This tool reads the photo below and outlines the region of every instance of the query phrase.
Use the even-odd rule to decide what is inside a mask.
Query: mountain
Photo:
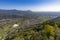
[[[53,35],[53,36],[51,36],[52,38],[54,38],[54,35],[53,34],[55,33],[53,32],[54,30],[53,30],[53,27],[55,28],[55,26],[52,27],[50,24],[53,24],[54,25],[54,22],[58,21],[57,23],[58,23],[57,25],[59,26],[60,24],[59,24],[59,21],[60,21],[60,15],[59,14],[60,14],[60,12],[32,12],[33,11],[27,10],[27,11],[16,10],[14,9],[14,10],[0,10],[0,40],[4,39],[3,40],[30,40],[30,38],[33,38],[31,40],[34,40],[35,39],[35,40],[38,40],[39,39],[39,40],[43,40],[44,38],[45,37],[46,40],[48,40],[48,38],[47,37],[50,37],[48,36],[48,33],[50,34]],[[20,25],[18,27],[15,28],[15,27],[13,27],[14,24]],[[44,29],[45,25],[48,24],[46,29]],[[47,34],[44,34],[44,31],[46,32],[47,31]],[[52,28],[52,31],[50,30]],[[51,34],[50,32],[52,32]],[[18,39],[16,39],[17,37]],[[48,31],[50,31],[48,32]],[[40,38],[42,38],[40,39]],[[59,25],[58,25],[59,24]],[[48,31],[47,30],[48,30]],[[35,38],[36,38],[36,39]]]
[[[28,10],[25,11],[21,10],[11,9],[13,10],[8,10],[0,9],[0,14],[3,13],[14,14],[36,14],[43,15],[52,16],[60,16],[59,13],[60,15],[60,12],[35,12]]]
[[[16,39],[20,40],[24,40],[22,39],[27,40],[25,39],[30,40],[60,40],[60,17],[59,17],[49,20],[46,21],[41,24],[41,23],[36,24],[29,26],[31,27],[25,28],[23,29],[19,28],[16,30],[12,32],[11,30],[9,33],[9,34],[5,40],[18,40]],[[17,32],[17,30],[18,30],[18,31]]]

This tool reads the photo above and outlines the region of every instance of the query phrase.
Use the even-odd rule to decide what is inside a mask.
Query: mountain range
[[[29,10],[24,10],[26,11],[21,10],[11,9],[13,10],[8,10],[0,9],[0,15],[1,13],[5,13],[8,14],[6,13],[11,14],[34,14],[32,13],[42,15],[54,16],[60,16],[60,12],[36,12]]]

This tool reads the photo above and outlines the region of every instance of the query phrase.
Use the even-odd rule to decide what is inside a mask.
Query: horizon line
[[[11,10],[22,11],[26,11],[37,12],[60,12],[60,11],[35,11],[31,10],[27,9],[29,10],[25,10],[21,9],[23,10],[15,9],[0,9],[1,10]]]

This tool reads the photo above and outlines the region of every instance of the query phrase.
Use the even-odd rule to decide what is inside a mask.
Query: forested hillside
[[[44,12],[39,12],[41,13],[37,12],[33,12],[29,10],[28,11],[24,11],[12,10],[0,10],[0,40],[49,40],[47,39],[52,40],[56,40],[54,39],[58,40],[57,39],[59,40],[60,36],[59,38],[59,32],[60,34],[59,29],[60,31],[59,27],[60,23],[59,22],[60,18],[59,20],[60,17],[56,18],[58,15],[54,14],[56,15],[52,15],[53,12],[49,12],[50,13],[52,14],[45,15],[48,13],[48,11],[46,14],[46,11],[44,15]],[[59,12],[58,13],[59,15]],[[55,28],[55,26],[56,26],[56,27]]]
[[[11,33],[11,31],[8,33],[10,33],[5,40],[60,40],[60,21],[57,20],[60,19],[60,17],[50,20],[46,21],[48,22],[38,23],[40,24],[35,24],[31,26],[28,28],[23,28],[25,29],[21,28],[15,30],[17,31]]]

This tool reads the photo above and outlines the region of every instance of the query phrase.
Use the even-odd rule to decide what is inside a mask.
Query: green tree
[[[54,30],[53,26],[51,26],[47,24],[47,25],[44,26],[44,32],[48,38],[49,40],[51,35],[53,38],[54,36]]]

